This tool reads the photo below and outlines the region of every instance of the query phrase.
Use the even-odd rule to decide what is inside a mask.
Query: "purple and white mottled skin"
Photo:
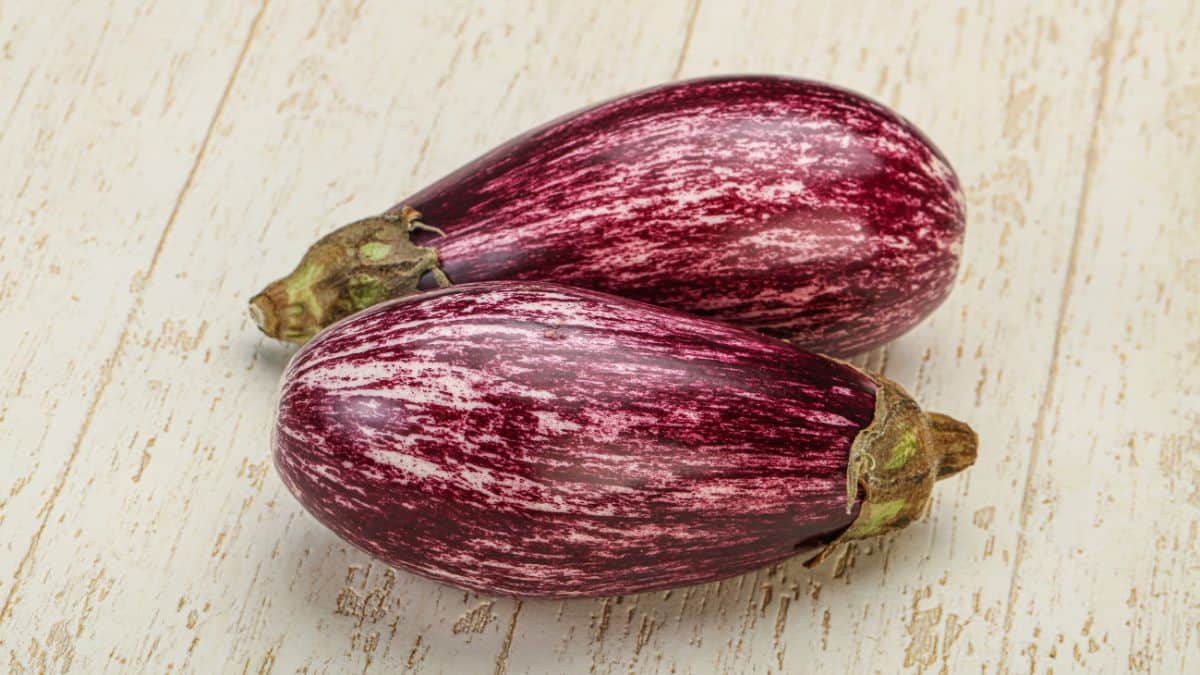
[[[876,381],[845,364],[799,350],[786,343],[727,325],[590,291],[542,283],[501,282],[460,286],[372,307],[321,333],[294,356],[285,375],[274,433],[275,463],[286,484],[310,512],[337,534],[389,564],[464,588],[494,593],[567,597],[620,594],[715,580],[773,563],[833,540],[855,520],[861,503],[847,509],[846,477],[851,443],[875,416]]]
[[[447,276],[454,283],[504,279],[551,281],[608,292],[737,324],[825,353],[847,355],[876,347],[912,328],[946,299],[956,274],[965,221],[965,205],[957,178],[942,154],[911,124],[883,106],[851,92],[820,83],[775,77],[723,77],[675,83],[621,97],[548,123],[501,146],[401,203],[417,210],[446,236],[416,230],[413,242],[435,249]]]

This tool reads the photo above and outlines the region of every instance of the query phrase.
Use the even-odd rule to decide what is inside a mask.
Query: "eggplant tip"
[[[940,454],[937,477],[939,480],[952,476],[973,465],[977,457],[978,435],[969,425],[943,414],[931,412],[925,414],[932,437],[933,446]]]
[[[273,337],[276,335],[277,321],[269,300],[264,293],[260,293],[252,298],[249,303],[248,310],[251,317],[257,327],[265,334]]]

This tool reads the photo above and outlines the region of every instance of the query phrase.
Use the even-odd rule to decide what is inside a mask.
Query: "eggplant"
[[[774,77],[723,77],[670,84],[612,100],[550,122],[493,150],[379,215],[347,225],[315,243],[290,275],[275,282],[251,300],[251,311],[263,332],[299,344],[334,321],[383,300],[441,286],[491,280],[544,280],[603,291],[740,325],[828,354],[848,355],[876,347],[913,327],[945,300],[957,272],[966,213],[958,180],[944,156],[910,123],[878,103],[842,89],[815,82]]]
[[[623,594],[714,581],[818,549],[815,563],[837,542],[865,538],[902,527],[925,513],[934,483],[973,464],[978,440],[968,426],[943,415],[925,413],[893,382],[756,332],[602,293],[543,282],[485,282],[463,285],[379,304],[326,329],[295,354],[284,375],[273,433],[274,464],[291,493],[325,526],[365,552],[393,566],[466,589],[495,594],[559,597]]]

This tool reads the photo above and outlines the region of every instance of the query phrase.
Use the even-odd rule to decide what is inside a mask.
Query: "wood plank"
[[[0,131],[0,155],[8,159],[0,169],[0,200],[4,221],[0,236],[0,352],[6,355],[0,380],[0,430],[4,449],[0,496],[0,650],[21,650],[20,660],[43,664],[47,651],[12,640],[12,610],[53,568],[37,567],[35,557],[65,483],[81,455],[98,462],[112,462],[118,450],[84,445],[83,436],[95,419],[96,402],[113,380],[113,367],[126,340],[127,317],[141,299],[145,274],[155,268],[160,237],[168,230],[200,148],[204,148],[214,109],[238,59],[241,42],[254,17],[253,8],[197,4],[184,7],[169,3],[99,7],[90,12],[71,11],[75,3],[5,4],[2,54],[10,67],[1,68],[3,127]],[[196,26],[184,35],[174,29],[180,24]]]
[[[1200,668],[1200,537],[1200,323],[1200,194],[1189,186],[1200,185],[1200,57],[1194,38],[1200,31],[1200,9],[1193,4],[1155,5],[1122,3],[1085,170],[1074,250],[1069,264],[1046,396],[1037,425],[1037,454],[1024,489],[1022,529],[1006,620],[1011,629],[1007,661],[1013,669],[1187,673]]]
[[[0,156],[15,159],[0,168],[0,317],[4,375],[0,382],[0,654],[13,672],[832,672],[1190,672],[1200,643],[1197,542],[1200,525],[1200,363],[1200,116],[1199,8],[1183,3],[1088,2],[944,3],[929,0],[837,6],[817,2],[682,0],[667,3],[407,2],[179,3],[112,0],[107,6],[49,2],[0,5]],[[266,444],[277,379],[291,351],[259,338],[243,312],[247,295],[288,268],[315,235],[385,206],[517,132],[587,103],[675,77],[723,72],[775,72],[838,82],[889,103],[927,131],[960,171],[971,217],[959,287],[932,319],[885,349],[859,359],[909,386],[923,403],[973,422],[984,441],[977,467],[938,488],[930,519],[878,543],[852,547],[814,573],[795,561],[722,583],[624,598],[562,602],[481,597],[387,569],[339,541],[302,511],[275,477]]]

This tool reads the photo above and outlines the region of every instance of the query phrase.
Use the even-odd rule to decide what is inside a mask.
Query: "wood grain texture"
[[[0,661],[13,672],[1027,672],[1190,672],[1200,651],[1200,385],[1200,116],[1200,9],[1188,2],[902,3],[689,2],[545,3],[175,3],[117,0],[105,4],[5,2],[0,17],[0,320],[0,449]],[[929,322],[866,359],[925,403],[974,423],[983,442],[976,467],[938,489],[930,519],[874,545],[853,547],[812,573],[794,561],[718,584],[598,601],[522,601],[465,594],[377,564],[327,533],[288,496],[269,464],[268,432],[276,385],[290,350],[259,339],[244,312],[245,296],[286,270],[317,234],[383,207],[518,132],[579,106],[674,77],[751,71],[827,79],[894,106],[930,135],[958,169],[968,198],[968,231],[959,288]]]

